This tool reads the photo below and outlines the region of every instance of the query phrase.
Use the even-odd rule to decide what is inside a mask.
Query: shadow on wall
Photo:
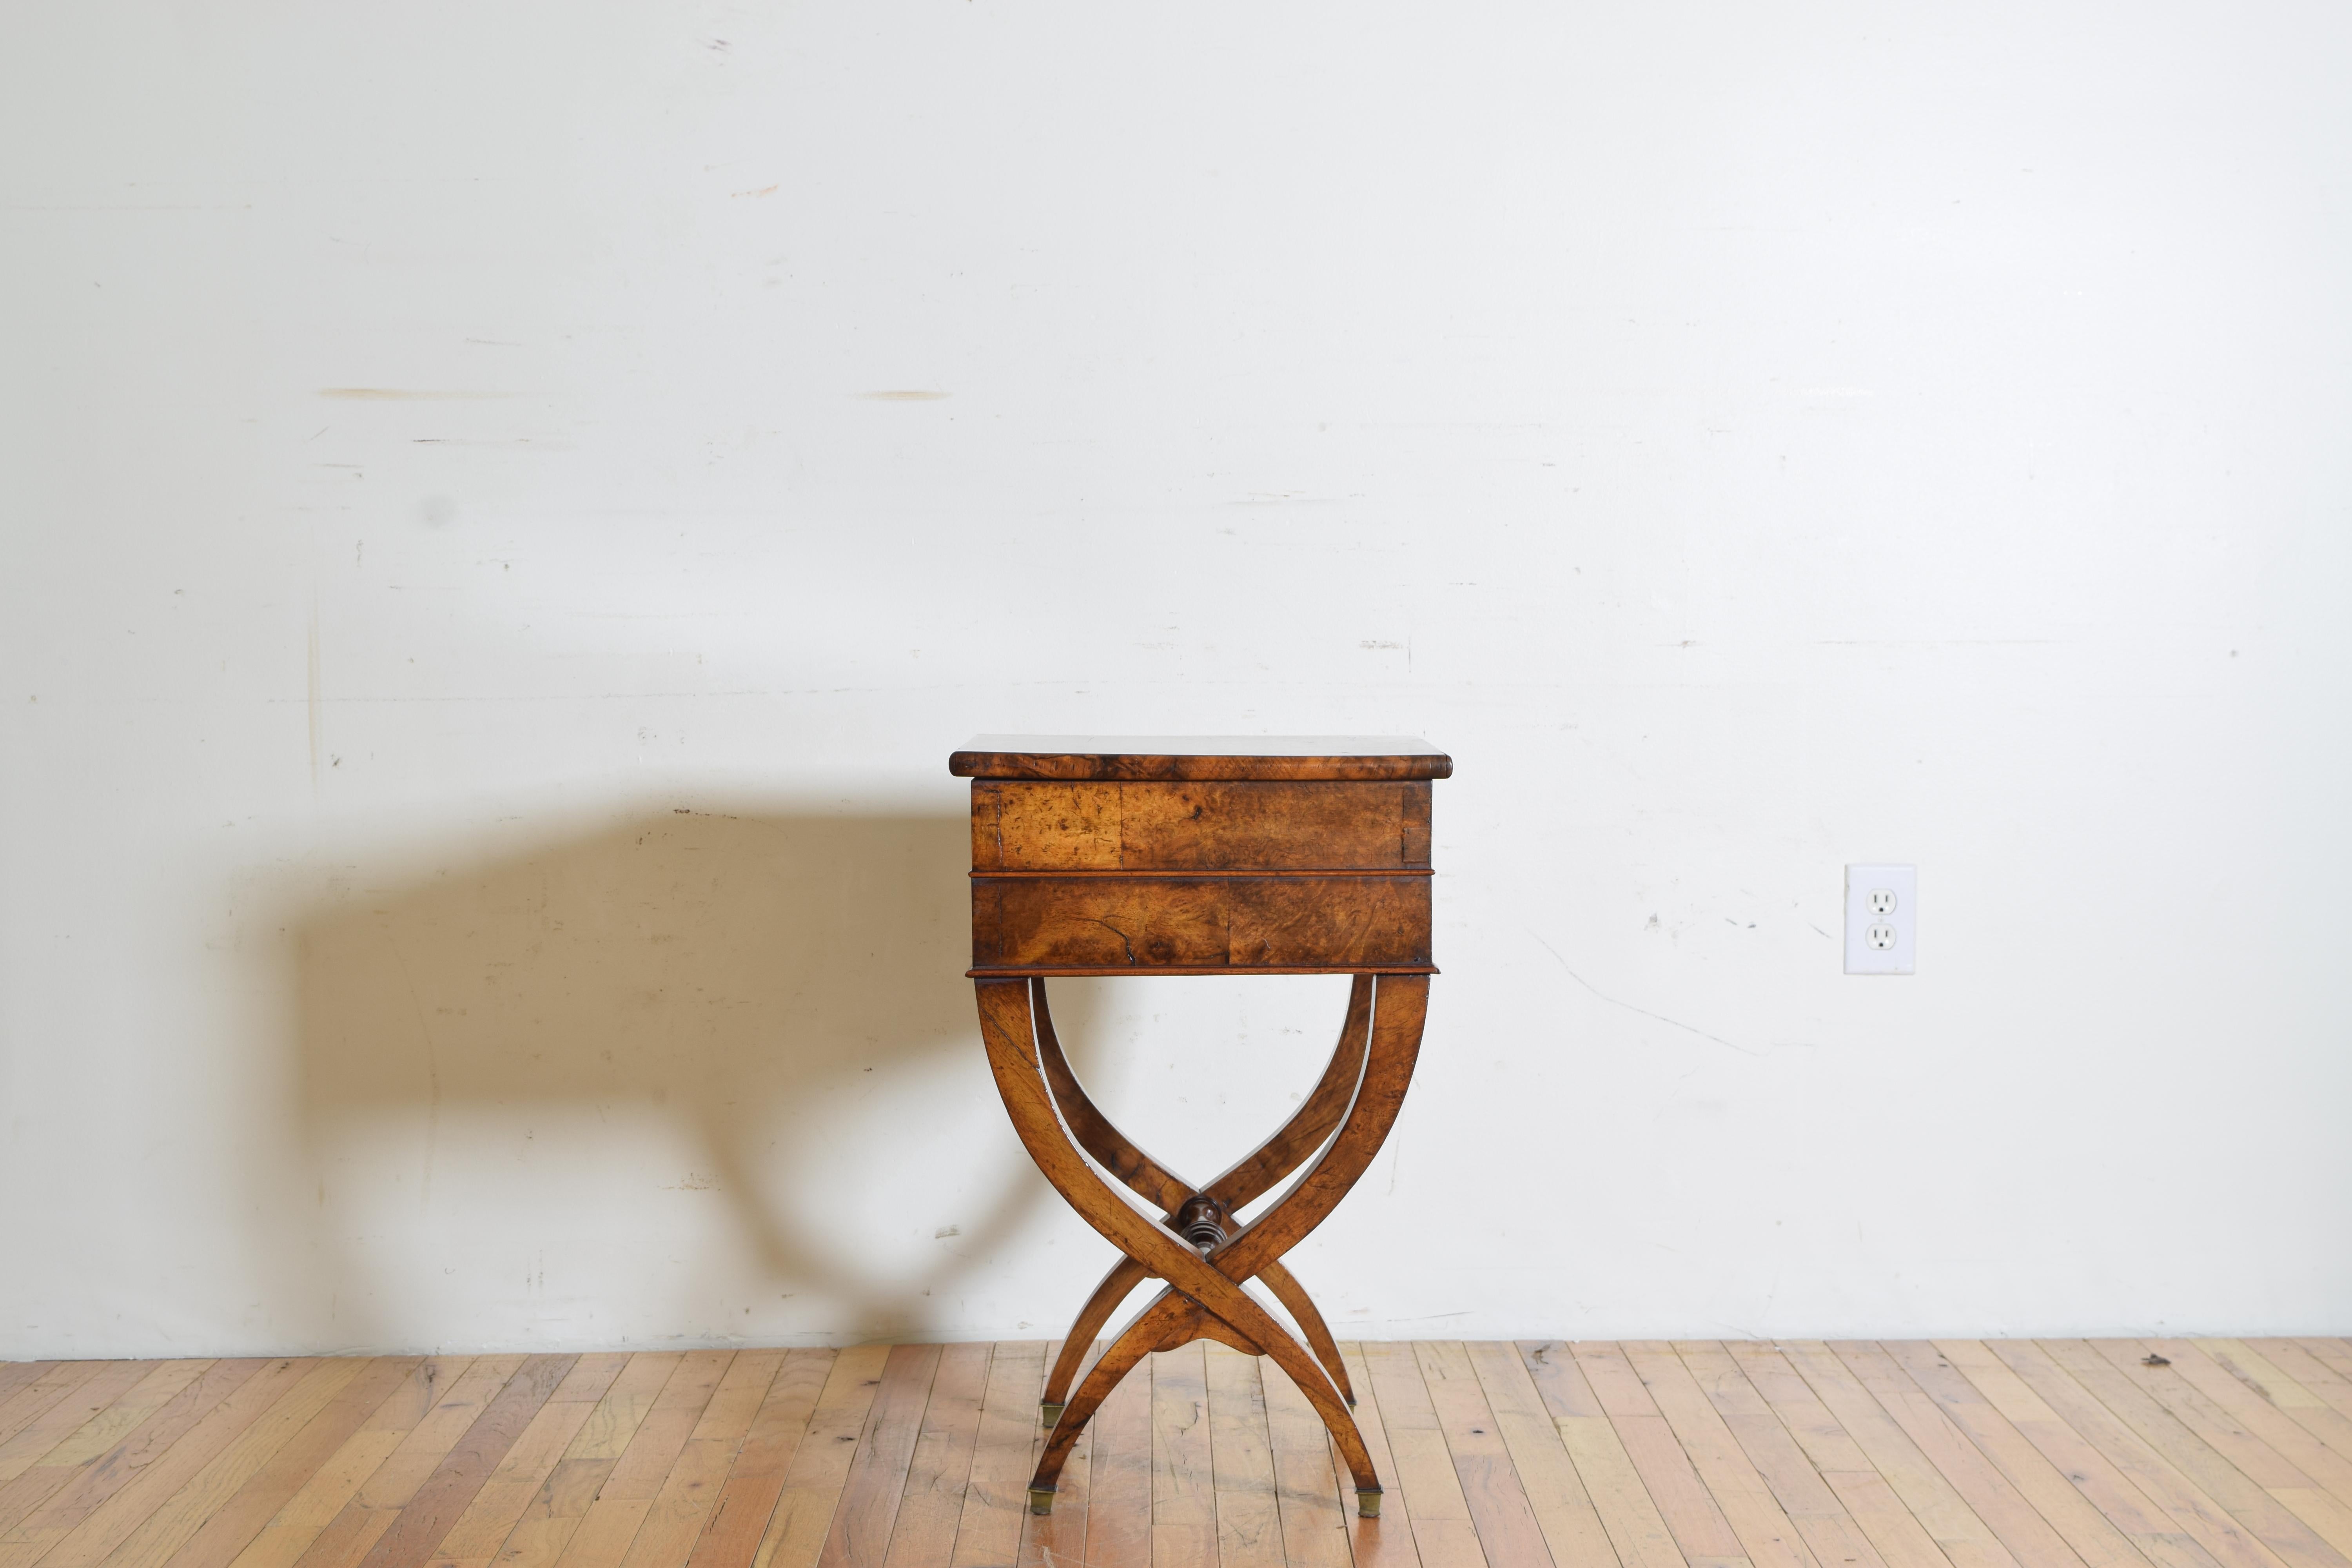
[[[921,1332],[928,1296],[949,1294],[1051,1198],[1013,1142],[982,1062],[970,983],[966,819],[956,816],[667,813],[599,835],[387,890],[355,891],[299,929],[300,1115],[320,1228],[314,1260],[332,1271],[331,1334],[350,1346],[600,1341],[840,1338]]]

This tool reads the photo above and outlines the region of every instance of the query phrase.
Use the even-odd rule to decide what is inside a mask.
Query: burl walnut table
[[[1032,1511],[1047,1513],[1071,1446],[1112,1388],[1148,1354],[1206,1338],[1276,1360],[1320,1413],[1350,1473],[1360,1515],[1377,1517],[1382,1488],[1352,1416],[1350,1381],[1328,1324],[1281,1258],[1324,1220],[1366,1169],[1398,1116],[1422,1041],[1431,963],[1431,781],[1450,776],[1451,760],[1422,741],[1402,739],[982,737],[950,757],[950,773],[971,778],[973,969],[990,1066],[1020,1138],[1047,1179],[1122,1255],[1076,1315],[1045,1386],[1042,1415],[1053,1427],[1029,1489]],[[1056,1038],[1045,1001],[1049,976],[1314,974],[1354,976],[1339,1045],[1315,1089],[1274,1136],[1211,1183],[1194,1185],[1141,1151],[1087,1096]],[[1138,1285],[1152,1278],[1166,1284],[1080,1373],[1105,1320]],[[1261,1280],[1297,1325],[1297,1336],[1246,1286]],[[1303,1173],[1253,1218],[1237,1214],[1303,1167]]]

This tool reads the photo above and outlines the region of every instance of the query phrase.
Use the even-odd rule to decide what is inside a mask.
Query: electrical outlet
[[[1849,974],[1911,974],[1915,973],[1916,915],[1916,866],[1851,865],[1846,868],[1845,973]]]

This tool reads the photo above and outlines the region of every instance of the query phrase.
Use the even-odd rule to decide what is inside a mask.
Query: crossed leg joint
[[[1426,1006],[1427,976],[1356,976],[1339,1047],[1317,1088],[1274,1137],[1205,1187],[1185,1183],[1128,1140],[1086,1095],[1054,1034],[1041,978],[978,983],[992,1068],[1024,1144],[1066,1199],[1123,1253],[1080,1310],[1047,1382],[1040,1411],[1052,1428],[1030,1489],[1033,1511],[1048,1511],[1059,1473],[1077,1436],[1113,1387],[1148,1354],[1206,1337],[1276,1361],[1318,1411],[1352,1477],[1361,1515],[1377,1517],[1381,1485],[1349,1409],[1355,1398],[1329,1327],[1279,1258],[1322,1221],[1360,1175],[1394,1121],[1417,1054]],[[1168,1283],[1077,1376],[1080,1361],[1117,1304],[1151,1277]],[[1254,1221],[1240,1226],[1234,1213],[1305,1164],[1306,1173]],[[1262,1279],[1306,1334],[1304,1346],[1243,1286]],[[1159,1211],[1156,1215],[1102,1178],[1105,1170]]]

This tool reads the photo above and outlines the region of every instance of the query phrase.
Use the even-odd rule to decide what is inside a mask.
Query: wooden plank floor
[[[1389,1488],[1381,1521],[1360,1521],[1312,1407],[1273,1365],[1205,1343],[1156,1356],[1107,1403],[1066,1473],[1052,1517],[1024,1511],[1048,1346],[1035,1342],[825,1350],[0,1364],[0,1568],[2352,1568],[2352,1342],[2211,1339],[2100,1342],[1369,1343],[1346,1347],[1364,1433]]]

